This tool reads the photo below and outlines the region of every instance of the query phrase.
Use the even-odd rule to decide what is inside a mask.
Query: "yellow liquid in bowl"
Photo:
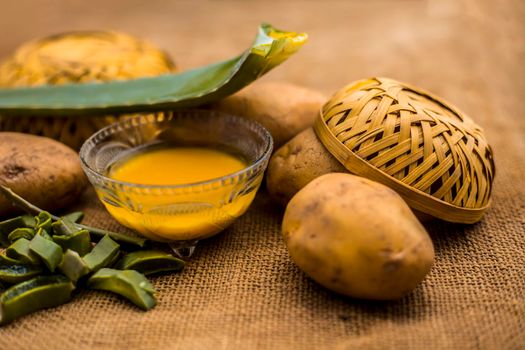
[[[247,209],[255,195],[256,189],[245,191],[246,184],[227,180],[222,183],[217,181],[210,183],[172,190],[159,188],[135,191],[133,190],[117,192],[110,200],[104,200],[105,193],[99,193],[108,211],[122,224],[138,231],[151,239],[162,241],[174,241],[206,238],[222,230]],[[184,185],[211,180],[235,173],[245,168],[247,164],[244,160],[224,151],[209,148],[189,147],[169,147],[152,149],[139,152],[113,166],[109,176],[113,179],[135,184],[152,185]]]

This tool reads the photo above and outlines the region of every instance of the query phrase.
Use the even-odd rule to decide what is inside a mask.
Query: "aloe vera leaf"
[[[0,222],[0,244],[4,247],[10,246],[11,242],[8,238],[10,233],[14,230],[18,228],[31,228],[35,226],[35,220],[32,216],[28,215],[23,215],[17,217]]]
[[[7,248],[5,254],[6,252],[7,257],[14,259],[19,260],[32,265],[40,265],[40,260],[37,255],[32,252],[30,248],[30,241],[24,238],[21,238],[16,241]]]
[[[8,236],[9,241],[12,243],[17,240],[21,238],[24,238],[30,240],[35,236],[35,230],[32,228],[23,227],[21,228],[17,228],[11,232]]]
[[[29,249],[35,254],[40,257],[40,258],[51,272],[54,272],[56,268],[59,264],[61,262],[63,253],[61,247],[57,244],[51,240],[45,238],[39,235],[35,235],[35,236],[30,242]]]
[[[136,237],[125,234],[113,232],[76,223],[75,224],[78,229],[86,229],[94,236],[101,238],[108,235],[117,242],[125,244],[129,246],[142,248],[147,244],[147,240],[140,237]],[[0,185],[0,194],[5,195],[3,196],[12,202],[12,203],[28,213],[33,215],[37,215],[44,211],[26,200],[14,192],[6,186]],[[52,220],[60,220],[58,216],[51,215]],[[0,230],[0,240],[2,236]]]
[[[62,273],[75,283],[83,276],[84,276],[90,272],[89,268],[85,262],[76,251],[71,250],[67,250],[64,254],[61,262],[58,267]]]
[[[155,292],[154,288],[144,275],[134,270],[118,270],[107,268],[103,268],[96,272],[88,281],[88,288],[110,291],[120,295],[126,298],[139,307],[147,311],[156,305],[157,301],[154,294]]]
[[[83,220],[84,216],[84,213],[81,211],[77,211],[65,215],[60,218],[64,220],[64,221],[68,221],[74,223],[79,223]]]
[[[35,227],[37,230],[41,228],[47,231],[48,233],[52,228],[52,222],[53,218],[52,218],[51,214],[46,211],[41,211],[35,217],[35,223],[36,221]]]
[[[281,63],[301,48],[307,40],[307,34],[281,31],[268,24],[262,24],[252,45],[242,54],[234,58],[199,68],[183,72],[133,80],[37,87],[28,88],[0,89],[0,112],[8,112],[12,114],[23,114],[53,116],[91,115],[102,113],[128,112],[197,106],[221,99],[239,90]]]
[[[4,325],[18,318],[36,311],[46,308],[54,307],[68,302],[71,298],[71,293],[74,289],[74,285],[69,279],[64,276],[58,275],[40,276],[18,284],[4,291],[0,296],[0,325]]]
[[[3,259],[0,262],[0,281],[4,282],[8,284],[14,284],[19,283],[32,278],[42,273],[42,268],[37,266],[31,265],[27,265],[15,260],[9,259]]]
[[[135,236],[131,236],[127,234],[109,231],[80,224],[76,224],[78,228],[88,230],[92,236],[94,236],[100,239],[107,235],[120,244],[122,244],[129,248],[142,248],[146,246],[149,240],[139,237]]]
[[[36,232],[36,235],[40,236],[48,240],[51,240],[52,242],[52,237],[48,232],[48,231],[43,228],[39,228]]]
[[[81,256],[88,254],[92,250],[90,233],[86,230],[81,230],[69,236],[61,235],[54,235],[52,240],[56,243],[61,247],[64,252],[69,249],[75,251]]]
[[[72,235],[80,230],[79,229],[73,222],[63,218],[52,223],[52,228],[55,235],[63,235],[67,236]]]
[[[173,256],[165,252],[158,250],[145,250],[141,251],[138,251],[127,254],[118,261],[115,266],[116,269],[125,270],[135,270],[145,275],[149,275],[162,272],[179,271],[183,269],[185,265],[184,261]]]
[[[4,254],[0,254],[0,264],[7,264],[11,265],[18,264],[23,264],[25,263],[21,261],[10,257]]]
[[[83,258],[86,264],[91,271],[96,271],[113,263],[118,255],[120,246],[108,236],[106,235],[97,243],[90,253],[86,254]]]

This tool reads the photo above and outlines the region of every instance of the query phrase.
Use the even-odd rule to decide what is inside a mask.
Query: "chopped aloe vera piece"
[[[26,265],[18,261],[11,259],[7,258],[0,261],[0,281],[10,284],[14,284],[19,283],[34,277],[42,273],[42,269],[40,267],[31,265]]]
[[[72,235],[80,230],[79,229],[73,222],[64,219],[60,219],[52,223],[52,228],[55,235],[67,235],[65,236]]]
[[[37,227],[36,226],[36,219],[33,217],[35,216],[27,215],[28,214],[20,216],[20,218],[22,222],[24,227],[33,228]]]
[[[91,271],[96,271],[113,263],[118,255],[120,246],[107,235],[106,235],[97,243],[90,253],[86,254],[83,258],[86,264]]]
[[[31,241],[29,247],[32,252],[39,256],[44,263],[51,272],[54,272],[56,268],[59,264],[61,262],[63,253],[61,248],[58,244],[39,235],[35,235],[35,237]]]
[[[63,251],[70,249],[76,252],[81,256],[83,256],[90,252],[92,247],[91,244],[91,238],[89,232],[86,230],[80,230],[73,234],[69,235],[54,235],[53,238],[54,242],[61,246]]]
[[[76,251],[70,250],[68,249],[64,254],[61,262],[58,267],[62,273],[75,283],[79,280],[78,279],[90,272],[90,270],[85,262]]]
[[[52,228],[52,218],[51,214],[45,211],[41,211],[36,217],[35,215],[36,224],[35,226],[37,229],[42,228],[49,232]]]
[[[74,223],[79,223],[83,220],[84,216],[84,213],[81,211],[77,211],[65,215],[60,218],[64,220],[64,221],[68,221]]]
[[[135,270],[146,275],[148,275],[162,272],[175,271],[179,271],[183,269],[185,265],[184,261],[173,256],[165,252],[158,250],[145,250],[143,251],[138,251],[127,254],[119,260],[115,266],[116,269],[127,270]]]
[[[22,227],[24,228],[18,228],[12,231],[8,236],[9,241],[12,242],[12,243],[21,238],[26,238],[24,239],[31,240],[35,235],[35,230],[32,228]]]
[[[30,249],[30,241],[24,238],[20,238],[12,244],[6,249],[6,255],[11,258],[19,260],[29,264],[36,265],[40,265],[40,260],[37,255],[33,253]]]
[[[11,243],[8,237],[10,233],[14,230],[18,228],[33,228],[35,225],[35,219],[31,216],[27,215],[23,215],[17,217],[0,222],[0,244],[4,247],[8,247]]]
[[[71,293],[74,289],[74,285],[69,279],[64,276],[58,275],[40,276],[18,284],[4,291],[0,296],[0,325],[6,324],[20,317],[42,309],[58,306],[67,302],[71,299]]]
[[[50,234],[49,234],[47,230],[41,227],[37,229],[36,235],[46,239],[48,240],[52,240],[52,238]]]
[[[14,259],[3,254],[0,254],[0,264],[24,264],[24,262],[16,259]]]
[[[144,275],[134,270],[118,270],[107,268],[103,268],[96,272],[88,281],[88,288],[110,291],[120,295],[126,298],[139,307],[147,311],[156,305],[157,301],[154,295],[155,291],[154,288]]]

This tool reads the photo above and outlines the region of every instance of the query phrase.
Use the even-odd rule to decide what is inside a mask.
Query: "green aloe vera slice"
[[[67,220],[62,218],[52,223],[52,229],[55,235],[66,235],[64,236],[72,235],[77,232],[79,231],[79,229],[75,224],[74,222]]]
[[[6,253],[7,257],[21,261],[33,265],[39,265],[40,261],[39,257],[31,251],[30,246],[30,241],[24,238],[21,238],[17,240],[6,249]]]
[[[6,324],[20,317],[42,309],[53,307],[66,303],[71,299],[71,293],[74,288],[73,283],[65,277],[60,275],[53,275],[51,276],[39,276],[11,287],[3,292],[0,296],[0,325]]]
[[[108,236],[106,235],[97,243],[90,253],[86,254],[83,258],[86,264],[91,271],[96,271],[102,268],[110,265],[117,259],[119,252],[119,245]]]
[[[79,223],[83,220],[84,216],[84,213],[81,211],[77,211],[65,215],[61,217],[61,219],[74,223]]]
[[[154,288],[144,275],[134,270],[118,270],[107,268],[102,268],[91,277],[88,281],[88,288],[110,291],[120,295],[126,298],[139,307],[147,311],[156,305],[157,301],[154,294],[155,292]]]
[[[239,90],[283,62],[291,55],[300,49],[307,39],[307,35],[277,30],[269,24],[262,24],[252,45],[243,53],[235,58],[184,72],[147,78],[99,83],[72,84],[59,86],[47,86],[28,88],[0,89],[0,112],[36,115],[55,116],[89,115],[122,112],[131,112],[169,108],[183,108],[201,105],[221,99]]]
[[[115,266],[116,269],[125,270],[135,270],[146,275],[148,275],[162,272],[179,271],[183,269],[185,265],[184,261],[173,256],[165,252],[157,250],[146,250],[142,251],[138,251],[127,254],[118,261]]]
[[[8,236],[8,238],[10,242],[14,242],[20,238],[24,238],[30,240],[35,236],[35,230],[32,228],[24,227],[20,227],[22,228],[17,228],[11,232]]]
[[[90,233],[86,230],[80,230],[73,234],[69,235],[54,235],[53,238],[54,242],[61,246],[62,250],[65,251],[69,249],[75,251],[81,256],[88,254],[92,250]]]
[[[52,227],[52,218],[51,214],[46,211],[41,211],[36,217],[35,215],[35,220],[36,222],[35,227],[37,230],[41,228],[47,232],[51,231]]]
[[[7,258],[0,261],[0,281],[4,282],[8,284],[14,284],[19,283],[32,278],[42,273],[42,269],[40,267],[32,265],[26,265],[18,261]]]
[[[67,250],[64,254],[61,262],[59,266],[60,271],[72,281],[75,283],[83,276],[89,273],[90,270],[84,260],[80,256],[77,252],[71,250]]]
[[[27,215],[23,215],[17,217],[0,222],[0,244],[4,247],[10,246],[11,242],[8,237],[10,233],[14,230],[18,228],[34,228],[36,223],[34,217]]]
[[[53,241],[45,238],[39,235],[35,235],[35,237],[31,241],[29,246],[30,250],[40,258],[51,272],[54,272],[56,268],[59,264],[61,262],[63,253],[61,247]]]
[[[12,264],[10,265],[17,264],[23,264],[25,263],[19,260],[15,259],[14,259],[3,254],[0,254],[0,264]]]

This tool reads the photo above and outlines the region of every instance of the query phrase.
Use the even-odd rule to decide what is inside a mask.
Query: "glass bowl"
[[[272,151],[273,141],[268,131],[258,123],[235,116],[214,111],[202,110],[186,110],[136,116],[103,128],[86,140],[80,151],[81,165],[89,180],[93,185],[99,198],[112,216],[123,225],[154,241],[169,242],[179,255],[183,255],[182,250],[192,252],[197,241],[214,235],[223,230],[248,209],[260,185]],[[248,165],[243,169],[235,173],[206,181],[179,185],[146,185],[119,181],[108,177],[113,166],[142,148],[161,146],[165,144],[173,146],[204,147],[227,150],[243,158]]]

